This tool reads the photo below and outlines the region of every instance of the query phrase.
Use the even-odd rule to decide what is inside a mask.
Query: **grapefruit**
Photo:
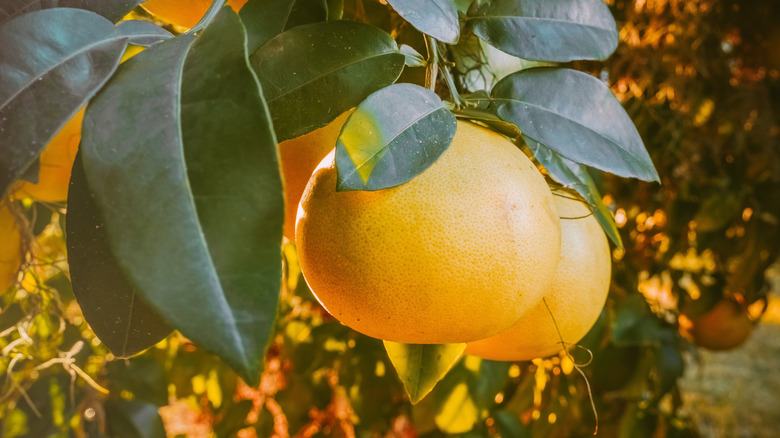
[[[347,111],[339,116],[327,125],[299,137],[281,142],[278,147],[285,195],[285,213],[284,236],[291,241],[295,241],[295,224],[298,205],[305,188],[315,168],[335,145],[342,128],[351,111]]]
[[[749,337],[752,332],[753,324],[746,309],[734,300],[727,298],[720,301],[709,311],[703,315],[693,319],[689,319],[682,314],[680,323],[681,333],[699,347],[715,351],[731,350],[743,344]]]
[[[383,190],[336,192],[336,171],[333,151],[318,166],[307,185],[298,210],[296,236],[301,270],[311,289],[324,308],[344,324],[363,334],[385,340],[415,344],[465,342],[489,337],[509,327],[523,314],[537,305],[550,285],[560,256],[560,223],[550,191],[542,175],[529,159],[505,137],[478,125],[459,120],[453,142],[433,165],[412,180],[400,186]]]
[[[468,344],[465,353],[493,360],[518,361],[553,355],[562,351],[561,339],[568,344],[578,343],[596,322],[606,301],[611,277],[611,256],[607,239],[598,222],[584,203],[567,195],[555,196],[555,205],[561,217],[561,259],[551,287],[544,295],[544,300],[507,330],[495,336]]]
[[[213,0],[148,0],[140,5],[148,12],[161,20],[181,27],[190,28],[196,24],[206,13]],[[237,13],[248,0],[228,0],[226,4],[232,7]]]

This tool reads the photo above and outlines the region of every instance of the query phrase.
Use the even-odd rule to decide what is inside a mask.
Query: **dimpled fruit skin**
[[[17,272],[21,264],[21,234],[17,223],[12,213],[7,206],[7,201],[0,199],[0,293],[4,292],[16,279]]]
[[[510,142],[494,132],[467,122],[458,122],[457,131],[451,145],[432,166],[406,184],[385,190],[336,192],[336,173],[333,153],[329,154],[315,171],[305,191],[298,214],[296,237],[301,268],[308,283],[320,302],[338,320],[357,331],[376,338],[405,343],[455,343],[485,338],[509,327],[522,314],[535,306],[549,287],[559,259],[560,243],[560,225],[550,192],[543,177],[527,157]]]
[[[520,361],[553,355],[562,351],[561,338],[568,344],[575,344],[582,339],[597,320],[606,301],[611,277],[611,255],[606,237],[597,221],[585,204],[578,200],[570,199],[568,194],[555,195],[555,204],[561,219],[561,259],[551,288],[544,296],[544,300],[509,329],[495,336],[467,344],[466,353],[493,360]],[[555,316],[560,335],[551,316]]]
[[[158,18],[169,23],[188,28],[193,26],[204,16],[213,0],[148,0],[140,5],[147,11]],[[228,0],[226,4],[232,7],[234,11],[239,11],[248,0]]]
[[[30,198],[36,201],[49,202],[58,202],[67,200],[68,190],[71,172],[81,137],[81,128],[85,110],[81,109],[66,123],[50,141],[40,156],[40,164],[38,182],[34,183],[23,181],[18,182],[13,195],[14,198]]]
[[[279,146],[279,152],[285,195],[285,214],[284,235],[291,241],[295,241],[295,228],[296,216],[299,202],[309,179],[314,170],[321,161],[335,146],[343,125],[351,112],[347,111],[325,126],[299,137],[281,142]]]

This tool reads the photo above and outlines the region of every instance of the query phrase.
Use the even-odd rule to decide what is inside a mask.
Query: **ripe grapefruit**
[[[549,287],[560,256],[560,221],[545,180],[530,160],[505,137],[480,126],[460,121],[450,146],[431,167],[406,184],[385,190],[336,192],[336,174],[333,151],[320,163],[307,185],[298,212],[296,234],[300,264],[304,277],[321,304],[338,320],[357,331],[376,338],[405,343],[456,343],[485,338],[509,327],[521,315],[535,306]]]
[[[13,284],[22,261],[22,252],[21,248],[22,242],[20,229],[15,217],[7,204],[8,201],[0,199],[0,237],[0,273],[0,294]]]
[[[561,258],[552,286],[544,295],[544,300],[507,330],[495,336],[467,344],[466,353],[488,359],[513,361],[526,360],[558,354],[562,349],[561,338],[568,344],[578,343],[596,322],[606,301],[611,277],[611,256],[607,239],[598,222],[584,203],[567,195],[555,196],[556,208],[561,217]]]
[[[67,200],[68,189],[72,167],[74,162],[81,136],[81,128],[85,110],[81,109],[70,119],[50,141],[40,156],[39,178],[37,183],[22,181],[18,182],[12,196],[17,199],[30,198],[36,201],[49,202],[58,202]]]
[[[141,4],[144,9],[161,20],[182,27],[190,28],[196,24],[204,16],[213,0],[149,0]],[[237,13],[248,0],[228,0],[227,5],[231,6]]]
[[[749,337],[753,328],[753,324],[746,309],[741,305],[732,299],[727,298],[720,301],[709,311],[700,317],[692,319],[682,316],[680,323],[681,333],[695,344],[700,347],[715,351],[731,350],[743,344]]]
[[[299,202],[309,179],[317,166],[322,160],[335,146],[343,125],[351,112],[347,111],[339,116],[327,125],[299,137],[281,142],[279,146],[279,151],[285,195],[285,214],[284,235],[291,241],[295,241],[295,228],[296,216]]]

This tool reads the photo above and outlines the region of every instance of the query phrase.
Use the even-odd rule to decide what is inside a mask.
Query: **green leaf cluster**
[[[284,197],[276,143],[309,133],[354,108],[335,145],[339,190],[380,190],[403,184],[423,172],[446,150],[456,130],[456,117],[481,122],[523,142],[556,182],[581,194],[611,238],[621,245],[615,222],[587,168],[650,181],[660,180],[633,122],[606,85],[597,78],[558,64],[575,60],[604,60],[616,49],[618,33],[608,8],[600,0],[390,1],[386,3],[307,0],[251,0],[237,13],[228,7],[211,10],[195,28],[177,36],[148,21],[118,21],[140,1],[61,1],[46,7],[20,6],[0,15],[0,191],[7,194],[18,179],[36,179],[39,156],[55,132],[86,104],[79,155],[73,169],[67,212],[68,259],[75,295],[94,332],[117,357],[131,356],[151,346],[175,330],[224,361],[246,382],[258,384],[276,326],[283,275],[282,248]],[[387,353],[413,403],[419,401],[441,380],[462,352],[462,346],[387,345]],[[466,86],[461,69],[470,49],[479,60],[487,44],[511,56],[545,65],[509,73],[489,90]],[[151,408],[139,402],[117,401],[111,412],[123,412],[129,424],[140,424]],[[149,46],[141,54],[120,63],[128,44]],[[467,397],[455,384],[447,397]],[[436,424],[450,424],[447,414],[439,412]],[[512,421],[504,418],[502,427],[513,429]],[[424,80],[410,79],[424,70]]]

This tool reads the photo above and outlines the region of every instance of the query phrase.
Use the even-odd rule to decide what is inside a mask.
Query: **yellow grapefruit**
[[[0,200],[0,294],[13,284],[15,280],[22,261],[22,251],[21,247],[22,243],[20,229],[15,217],[7,204],[8,200]]]
[[[561,259],[551,288],[544,296],[544,300],[507,330],[495,336],[467,344],[466,353],[488,359],[513,361],[526,360],[553,355],[562,351],[561,339],[568,344],[575,344],[584,337],[597,320],[607,298],[611,274],[611,255],[606,237],[597,221],[585,204],[566,195],[555,196],[556,208],[561,217]]]
[[[752,332],[753,324],[746,309],[734,300],[728,298],[720,301],[709,311],[700,317],[691,320],[681,314],[680,323],[681,333],[698,346],[709,350],[718,351],[731,350],[743,344],[749,337]]]
[[[301,269],[307,282],[322,305],[338,320],[357,331],[376,338],[405,343],[456,343],[485,338],[508,328],[518,317],[538,304],[551,283],[560,255],[560,221],[545,180],[529,159],[506,138],[488,129],[466,122],[458,122],[456,134],[450,146],[432,166],[409,182],[397,187],[373,192],[361,191],[336,192],[336,174],[333,151],[319,164],[306,187],[297,216],[296,239]]]
[[[351,112],[347,111],[325,126],[299,137],[281,142],[279,146],[280,161],[284,186],[285,198],[285,214],[284,235],[291,241],[295,241],[295,224],[298,205],[311,174],[323,158],[334,148],[343,125]]]
[[[144,9],[161,20],[179,26],[189,28],[193,26],[204,16],[213,0],[149,0],[141,4]],[[228,0],[227,5],[231,6],[235,11],[239,11],[248,0]]]

